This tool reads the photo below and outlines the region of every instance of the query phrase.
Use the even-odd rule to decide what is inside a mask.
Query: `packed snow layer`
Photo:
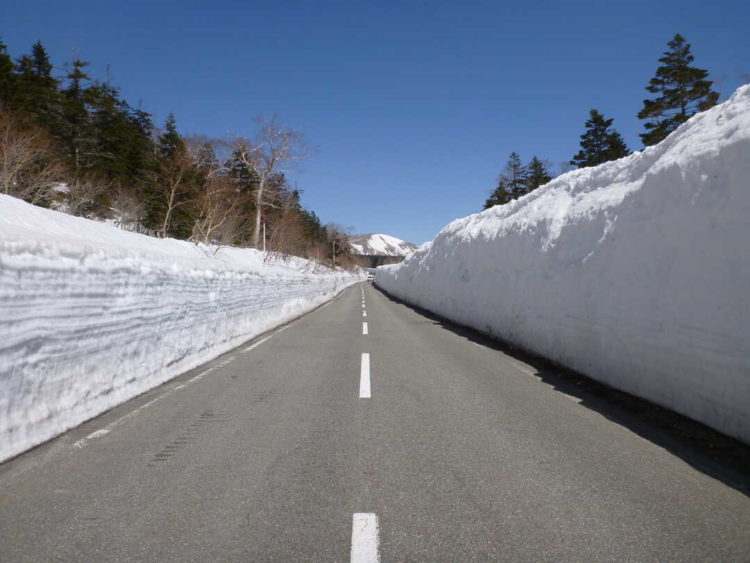
[[[107,225],[28,205],[19,200],[0,194],[0,461],[15,455],[219,355],[257,335],[318,306],[360,278],[342,273],[312,273],[313,264],[298,258],[287,263],[263,264],[263,254],[255,250],[199,246],[183,241],[157,239],[123,231]]]
[[[354,253],[362,255],[379,256],[406,256],[416,249],[416,245],[388,235],[382,234],[371,234],[367,235],[357,235],[350,237],[349,244]]]
[[[615,162],[569,172],[519,200],[452,222],[435,238],[398,265],[378,268],[375,283],[399,298],[539,354],[603,382],[668,407],[750,443],[750,85],[741,87],[727,102],[692,118],[661,143]]]

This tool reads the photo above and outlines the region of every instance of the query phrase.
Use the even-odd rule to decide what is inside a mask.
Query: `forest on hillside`
[[[30,203],[93,219],[106,220],[122,228],[152,236],[176,238],[201,243],[252,247],[269,251],[269,255],[296,255],[338,266],[351,266],[355,259],[348,254],[345,230],[333,224],[323,225],[315,212],[302,206],[300,190],[290,185],[285,173],[298,160],[309,155],[303,134],[284,125],[277,116],[256,119],[254,136],[214,139],[203,136],[183,136],[178,132],[176,117],[170,113],[162,128],[155,125],[150,113],[125,101],[112,81],[93,78],[87,72],[88,62],[77,59],[65,63],[62,73],[57,72],[44,45],[37,40],[30,52],[14,59],[0,40],[0,193],[24,199]]]

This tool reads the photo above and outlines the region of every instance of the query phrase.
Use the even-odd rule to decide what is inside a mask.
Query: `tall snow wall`
[[[36,207],[0,194],[0,461],[5,460],[227,351],[253,337],[310,310],[360,279],[352,275],[303,273],[312,265],[297,259],[289,265],[263,265],[262,254],[250,249],[214,248],[173,240],[161,240],[127,232],[103,224]]]
[[[661,143],[617,161],[566,173],[521,199],[452,222],[436,237],[399,265],[378,268],[374,283],[401,299],[534,352],[612,386],[653,401],[750,443],[750,84],[738,89],[727,102],[695,116]]]

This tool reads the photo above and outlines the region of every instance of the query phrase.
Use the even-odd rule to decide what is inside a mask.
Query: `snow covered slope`
[[[377,269],[375,283],[400,298],[533,351],[594,378],[666,406],[750,443],[750,84],[738,89],[727,102],[695,116],[660,144],[620,160],[567,173],[521,199],[450,223],[439,235],[400,264]]]
[[[368,234],[366,235],[355,235],[350,237],[349,242],[351,248],[355,254],[374,256],[406,256],[416,249],[416,245],[385,234]]]
[[[360,278],[342,273],[313,273],[313,264],[298,258],[286,264],[264,265],[260,251],[199,246],[184,241],[161,240],[128,232],[103,224],[36,207],[0,194],[0,461],[9,458],[228,350],[326,301]]]

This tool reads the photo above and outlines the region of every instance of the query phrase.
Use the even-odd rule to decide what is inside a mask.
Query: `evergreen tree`
[[[497,205],[504,205],[512,200],[511,193],[503,177],[501,176],[498,181],[498,185],[491,193],[488,199],[485,201],[484,210]]]
[[[14,64],[11,57],[7,52],[7,47],[0,39],[0,110],[6,108],[11,102],[13,95],[13,88],[15,80],[14,71]]]
[[[511,194],[513,199],[517,199],[526,193],[526,168],[522,165],[520,157],[517,153],[512,152],[506,165],[504,173],[507,183],[508,189]]]
[[[180,151],[185,149],[184,143],[176,128],[176,120],[174,114],[170,112],[166,120],[164,133],[160,136],[158,141],[160,153],[162,158],[173,158]]]
[[[89,129],[87,133],[93,140],[92,150],[83,156],[85,166],[113,182],[132,186],[146,167],[147,150],[143,145],[144,137],[151,133],[142,130],[139,119],[127,103],[119,99],[119,91],[109,84],[94,84],[87,89],[86,100],[89,107]],[[134,152],[139,154],[134,159]],[[149,139],[149,148],[152,146]]]
[[[83,167],[85,154],[93,151],[95,143],[88,126],[89,118],[87,106],[87,90],[82,83],[91,79],[85,74],[84,69],[89,63],[76,59],[72,64],[66,77],[68,85],[62,92],[62,108],[65,126],[63,137],[63,141],[69,155],[75,175],[78,176]]]
[[[11,107],[20,111],[40,125],[49,130],[53,136],[59,136],[62,128],[62,121],[58,88],[58,81],[51,75],[52,65],[46,50],[38,40],[32,47],[32,55],[24,55],[18,61],[16,82],[11,103]]]
[[[552,178],[543,162],[535,156],[534,156],[527,167],[526,184],[526,194],[549,182]]]
[[[103,208],[107,207],[114,192],[123,190],[139,201],[147,199],[154,185],[157,166],[155,160],[156,149],[152,137],[153,126],[148,113],[131,108],[125,101],[120,100],[118,90],[107,83],[96,83],[82,90],[87,114],[86,120],[76,143],[78,172],[85,172],[87,176],[94,176],[113,188],[100,196],[99,202]]]
[[[639,119],[648,120],[644,125],[648,132],[640,135],[645,146],[653,145],[661,141],[679,126],[696,113],[708,109],[717,103],[719,94],[711,89],[712,81],[707,80],[708,71],[689,66],[695,60],[690,51],[690,46],[679,33],[668,43],[669,49],[659,61],[663,65],[658,67],[655,77],[651,79],[646,89],[657,96],[654,100],[644,100],[644,106],[638,114]]]
[[[590,117],[585,123],[586,131],[581,137],[580,145],[581,149],[573,158],[570,163],[580,168],[597,165],[626,156],[630,153],[620,134],[611,127],[614,119],[607,119],[595,109],[590,109]]]
[[[526,171],[521,162],[520,156],[516,153],[512,152],[503,171],[499,177],[497,186],[486,201],[483,207],[486,209],[495,205],[501,205],[518,198],[525,194],[527,189],[526,180]]]
[[[505,167],[504,175],[507,183],[507,185],[513,199],[517,199],[526,193],[526,169],[521,163],[521,157],[515,152],[511,152]]]
[[[175,117],[171,112],[166,120],[164,133],[158,137],[159,159],[155,181],[150,191],[147,206],[147,225],[157,230],[163,236],[186,239],[190,237],[195,217],[192,205],[200,189],[201,173],[195,160],[190,156],[184,141],[177,131]]]

